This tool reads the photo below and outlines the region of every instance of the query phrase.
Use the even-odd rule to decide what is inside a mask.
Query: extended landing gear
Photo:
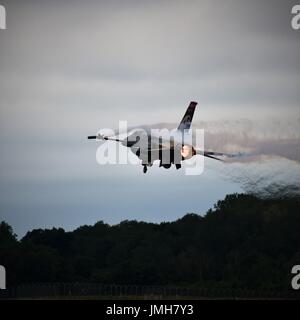
[[[159,167],[163,166],[166,170],[167,169],[171,168],[172,164],[171,163],[167,164],[162,164],[161,161]],[[149,165],[144,164],[142,165],[143,167],[143,173],[145,174],[147,172],[148,166],[152,166],[152,164],[147,164]],[[181,164],[175,164],[177,170],[181,168]]]

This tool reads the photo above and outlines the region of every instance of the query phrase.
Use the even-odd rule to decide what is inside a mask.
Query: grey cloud
[[[145,212],[141,219],[149,219],[158,212],[157,220],[170,218],[173,210],[178,217],[186,210],[196,210],[198,205],[204,210],[227,192],[241,190],[238,182],[223,182],[213,169],[208,171],[203,184],[198,180],[188,181],[171,173],[172,185],[168,187],[173,199],[178,199],[177,194],[184,191],[180,187],[189,184],[189,207],[178,201],[168,205],[155,186],[158,180],[163,183],[166,172],[155,175],[149,184],[143,185],[138,168],[124,167],[112,170],[100,168],[95,163],[95,146],[85,141],[86,135],[95,133],[102,127],[116,127],[119,120],[128,120],[129,124],[168,122],[177,123],[190,100],[196,100],[200,103],[195,118],[195,124],[201,120],[207,132],[207,145],[213,148],[241,149],[282,156],[294,160],[299,158],[299,153],[295,151],[299,140],[300,64],[300,33],[291,29],[290,25],[292,1],[157,1],[66,1],[2,0],[8,12],[8,29],[0,33],[0,110],[1,180],[0,187],[3,192],[0,214],[23,229],[31,223],[35,225],[62,223],[68,225],[74,209],[77,224],[103,217],[109,222],[118,222],[122,208],[107,201],[103,205],[97,198],[104,194],[106,199],[111,199],[117,187],[120,201],[126,203],[125,218],[134,217],[137,212]],[[142,185],[146,194],[154,192],[158,199],[150,211],[147,197],[141,196],[138,209],[125,200],[140,192]],[[73,206],[74,196],[78,199],[84,194],[80,208]],[[126,181],[132,181],[132,176],[137,176],[130,189],[124,186]],[[203,196],[201,206],[196,200],[201,192]],[[89,213],[84,217],[79,216],[85,207]],[[210,193],[205,193],[204,183],[210,186]],[[263,118],[275,118],[271,124]],[[239,118],[249,118],[245,121],[239,122]],[[56,212],[52,219],[51,210]]]

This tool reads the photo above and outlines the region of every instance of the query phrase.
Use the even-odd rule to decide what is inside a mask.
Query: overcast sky
[[[300,32],[291,28],[291,9],[295,1],[242,1],[238,0],[176,1],[172,0],[136,1],[65,1],[1,0],[7,11],[7,30],[0,30],[0,218],[9,222],[20,236],[31,228],[61,226],[67,229],[101,220],[110,223],[117,223],[125,219],[152,221],[174,220],[189,212],[203,213],[227,193],[243,191],[241,185],[223,178],[214,167],[219,165],[208,160],[203,175],[192,178],[174,170],[150,168],[146,176],[138,166],[99,166],[95,161],[96,144],[84,138],[104,127],[118,127],[118,120],[126,120],[132,125],[165,122],[178,123],[191,99],[199,102],[194,120],[208,123],[246,119],[260,123],[271,118],[281,124],[281,134],[288,128],[290,137],[299,139],[300,63]]]

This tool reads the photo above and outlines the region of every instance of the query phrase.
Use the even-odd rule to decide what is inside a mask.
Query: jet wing
[[[229,154],[218,152],[209,151],[196,149],[196,154],[201,155],[205,157],[211,158],[219,161],[223,161],[225,160],[218,158],[220,157],[231,158],[235,156],[234,154]]]
[[[223,156],[223,155],[219,153],[209,152],[204,151],[202,154],[205,158],[206,157],[220,161],[225,161],[221,159],[214,156]],[[197,152],[196,154],[198,154]]]

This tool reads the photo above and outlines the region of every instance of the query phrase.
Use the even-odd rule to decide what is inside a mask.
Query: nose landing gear
[[[143,173],[145,174],[147,171],[147,165],[143,165]]]

